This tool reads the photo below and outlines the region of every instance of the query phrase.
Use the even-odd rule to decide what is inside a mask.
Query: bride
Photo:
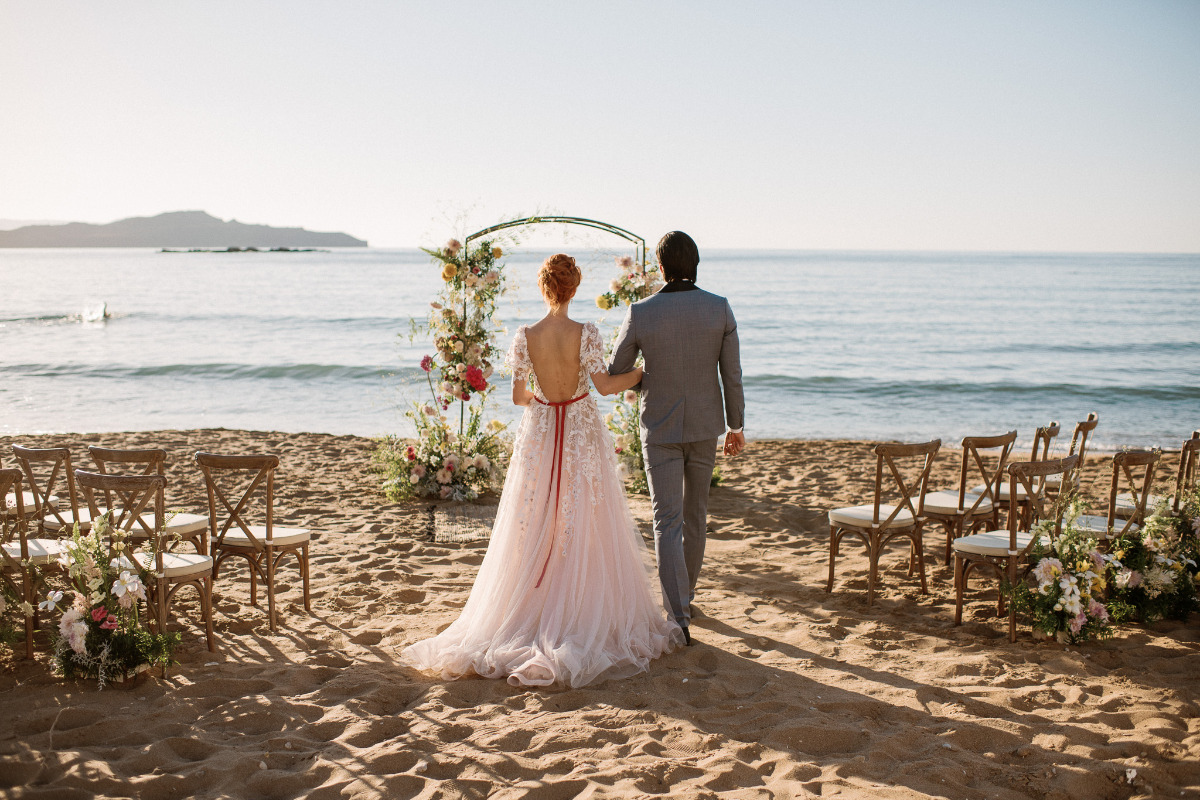
[[[505,362],[513,369],[513,403],[525,407],[486,556],[460,617],[439,635],[407,647],[401,656],[406,663],[450,679],[473,673],[489,678],[506,677],[511,685],[585,685],[600,679],[627,677],[647,669],[650,661],[684,642],[681,629],[665,615],[661,601],[652,595],[649,557],[628,508],[609,435],[588,389],[588,377],[602,395],[614,394],[638,385],[642,369],[611,377],[605,368],[603,343],[596,325],[571,321],[567,310],[582,277],[572,257],[560,253],[545,260],[537,282],[549,311],[537,324],[518,328]],[[533,392],[526,386],[532,374]]]

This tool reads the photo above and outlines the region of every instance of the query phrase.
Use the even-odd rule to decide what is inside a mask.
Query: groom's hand
[[[745,449],[745,438],[743,432],[735,433],[731,432],[726,435],[724,446],[724,454],[727,456],[737,456]]]

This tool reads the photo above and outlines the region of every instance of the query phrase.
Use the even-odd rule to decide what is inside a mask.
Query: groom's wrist
[[[739,427],[739,428],[729,430],[728,433],[733,434],[739,434],[743,433],[743,427]]]

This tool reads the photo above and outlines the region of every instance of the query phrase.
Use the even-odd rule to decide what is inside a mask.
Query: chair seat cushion
[[[954,540],[953,549],[960,553],[993,556],[1005,556],[1009,554],[1010,536],[1009,530],[995,530],[973,534]],[[1032,534],[1027,532],[1018,532],[1016,536],[1017,550],[1022,551],[1032,542]]]
[[[1105,535],[1109,534],[1109,529],[1107,516],[1089,515],[1080,515],[1075,521],[1075,525],[1078,529]],[[1119,518],[1114,526],[1118,533],[1123,526],[1122,522]],[[1139,527],[1136,523],[1130,526],[1130,531],[1136,531]]]
[[[37,538],[30,538],[26,540],[30,560],[34,565],[43,566],[57,561],[60,555],[66,552],[66,544],[62,540]],[[21,557],[21,549],[20,542],[16,540],[3,544],[3,550],[6,555],[19,561]]]
[[[940,491],[939,492],[929,493],[924,496],[923,512],[940,515],[956,515],[959,511],[958,492]],[[989,500],[982,500],[972,513],[976,515],[988,515],[992,513],[993,503]],[[969,512],[978,495],[968,494],[965,499],[965,506],[962,510],[963,515]]]
[[[867,504],[858,506],[837,509],[829,511],[829,520],[831,524],[854,527],[871,528],[875,509],[873,504]],[[913,515],[906,509],[902,509],[889,526],[897,528],[912,527],[913,523]],[[896,506],[881,504],[879,508],[880,525],[885,521]]]
[[[1002,482],[1000,486],[996,487],[994,491],[994,497],[1001,502],[1009,502],[1010,486],[1008,480]],[[979,485],[968,490],[968,494],[976,496],[983,493],[985,489],[985,485]],[[1018,500],[1023,500],[1027,497],[1027,493],[1024,487],[1018,483],[1017,488],[1017,496]]]
[[[307,529],[286,528],[275,525],[272,530],[273,536],[271,543],[275,546],[283,546],[301,544],[310,540],[311,531]],[[256,545],[245,534],[241,529],[234,527],[226,534],[221,543],[222,547],[230,547],[255,549]],[[259,547],[267,544],[265,526],[248,526],[257,540]],[[871,507],[868,505],[868,525]]]
[[[1133,497],[1129,492],[1117,494],[1116,503],[1114,510],[1116,516],[1125,519],[1133,516],[1137,509]],[[1151,494],[1148,496],[1145,507],[1145,513],[1148,515],[1153,514],[1155,509],[1163,499],[1161,496]],[[1173,497],[1165,498],[1167,504],[1173,503]]]
[[[207,516],[187,513],[179,513],[167,519],[165,527],[167,533],[177,534],[186,538],[193,538],[207,528],[209,520]],[[130,533],[136,539],[144,539],[148,538],[146,530],[135,523]],[[154,513],[143,514],[141,518],[152,529],[154,525]]]
[[[93,517],[89,509],[85,506],[78,510],[78,519],[81,531],[85,531],[90,530]],[[51,515],[43,517],[43,524],[46,529],[57,531],[62,529],[63,527],[59,522],[57,517]],[[67,522],[67,531],[74,525],[70,509],[69,507],[60,512],[62,516]],[[104,509],[98,509],[97,517],[101,516],[107,511]]]
[[[211,572],[213,560],[210,556],[197,554],[171,552],[163,554],[164,573],[166,578],[171,578],[194,574]],[[142,568],[153,571],[156,567],[154,556],[150,552],[140,551],[134,554],[134,558]]]
[[[22,504],[26,513],[32,513],[34,506],[34,496],[32,492],[28,491],[22,491]],[[16,500],[15,493],[9,492],[4,499],[4,505],[0,512],[7,512],[16,508]],[[51,495],[46,501],[46,505],[52,509],[58,509],[58,496]]]

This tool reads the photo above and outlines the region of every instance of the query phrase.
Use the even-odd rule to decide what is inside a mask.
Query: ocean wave
[[[956,395],[1031,396],[1041,395],[1111,401],[1122,395],[1136,397],[1138,401],[1200,401],[1200,386],[1189,384],[1146,385],[1137,383],[1109,383],[1089,385],[1066,383],[976,382],[920,380],[903,381],[833,376],[790,376],[768,374],[742,376],[746,390],[766,389],[790,393],[808,393],[822,395],[852,395],[867,394],[878,397],[908,398],[944,394]]]
[[[423,374],[418,368],[390,369],[360,365],[299,363],[270,365],[221,362],[217,363],[171,364],[139,366],[135,365],[57,364],[16,364],[0,366],[0,374],[14,374],[23,376],[52,378],[67,377],[119,380],[165,378],[193,380],[241,380],[348,381],[375,380],[391,376],[414,379]]]

